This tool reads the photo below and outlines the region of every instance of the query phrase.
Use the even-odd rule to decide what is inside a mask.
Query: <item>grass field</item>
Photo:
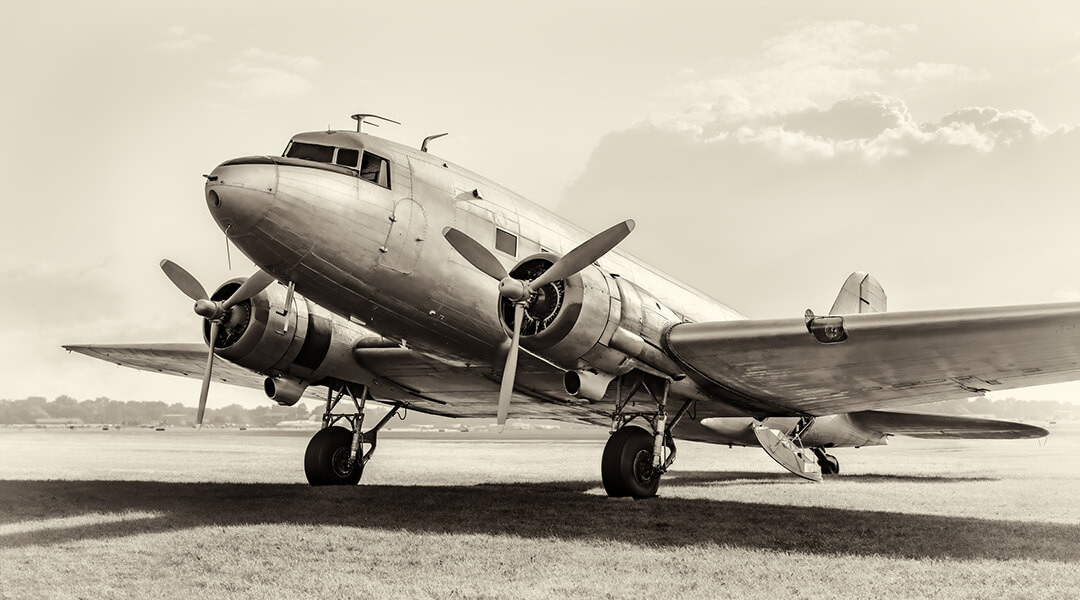
[[[302,456],[310,432],[0,429],[0,598],[460,598],[1077,598],[1080,594],[1080,427],[1061,425],[1047,441],[935,442],[895,438],[889,447],[837,451],[845,475],[814,485],[786,474],[759,450],[682,443],[679,460],[661,486],[661,497],[649,501],[607,500],[598,481],[604,432],[564,432],[499,439],[462,434],[386,436],[358,488],[310,488],[303,482]]]

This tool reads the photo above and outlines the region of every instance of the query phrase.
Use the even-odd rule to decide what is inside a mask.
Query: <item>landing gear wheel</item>
[[[623,497],[630,496],[637,499],[655,497],[661,477],[653,468],[653,455],[654,437],[647,430],[634,426],[625,426],[611,435],[605,447],[602,459],[602,478],[606,492],[611,497]]]
[[[349,467],[349,459],[353,434],[349,430],[342,427],[333,426],[321,430],[314,435],[307,446],[304,463],[305,473],[311,486],[334,485],[356,485],[362,477],[363,465],[359,458]]]
[[[839,460],[833,455],[829,454],[825,454],[824,457],[819,459],[818,463],[821,469],[822,475],[838,475],[840,472]]]

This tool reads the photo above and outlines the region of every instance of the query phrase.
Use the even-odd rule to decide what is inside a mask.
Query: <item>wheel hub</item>
[[[653,453],[644,449],[637,452],[634,461],[634,474],[636,479],[643,484],[648,484],[655,476],[655,472],[652,459]]]
[[[347,478],[352,472],[355,467],[355,463],[350,464],[350,459],[351,449],[347,447],[341,447],[335,450],[331,461],[331,465],[335,474],[342,478]]]

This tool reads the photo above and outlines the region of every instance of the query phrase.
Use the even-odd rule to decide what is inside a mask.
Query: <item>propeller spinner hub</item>
[[[195,302],[194,309],[195,313],[209,320],[218,320],[225,314],[220,302],[216,302],[208,299],[200,299]]]
[[[523,300],[529,296],[529,288],[525,282],[508,276],[499,282],[499,292],[501,296],[515,302]]]

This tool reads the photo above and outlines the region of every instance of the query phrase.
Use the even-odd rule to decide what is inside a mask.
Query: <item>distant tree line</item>
[[[45,397],[34,397],[18,400],[0,400],[0,424],[12,425],[77,420],[83,423],[134,426],[146,426],[162,424],[179,425],[195,424],[196,408],[177,403],[145,401],[115,401],[105,397],[79,401],[67,395],[62,395],[49,402]],[[955,415],[988,417],[1011,420],[1030,421],[1066,420],[1080,418],[1080,405],[1056,401],[1034,401],[1009,398],[993,400],[986,398],[974,398],[904,407],[905,410]],[[273,426],[282,421],[305,420],[322,412],[322,404],[310,408],[302,402],[292,407],[284,407],[273,404],[248,409],[236,404],[218,408],[207,408],[204,424],[227,425]]]
[[[62,395],[49,402],[45,397],[34,397],[18,400],[0,400],[0,424],[33,424],[63,420],[76,420],[89,424],[103,424],[133,426],[146,426],[162,424],[182,425],[195,424],[196,408],[177,403],[169,404],[158,401],[117,401],[104,397],[79,401],[67,395]],[[218,408],[207,408],[203,424],[226,425],[272,426],[282,421],[305,420],[317,410],[321,415],[321,405],[312,411],[302,402],[292,407],[284,407],[274,404],[248,409],[236,404]]]

